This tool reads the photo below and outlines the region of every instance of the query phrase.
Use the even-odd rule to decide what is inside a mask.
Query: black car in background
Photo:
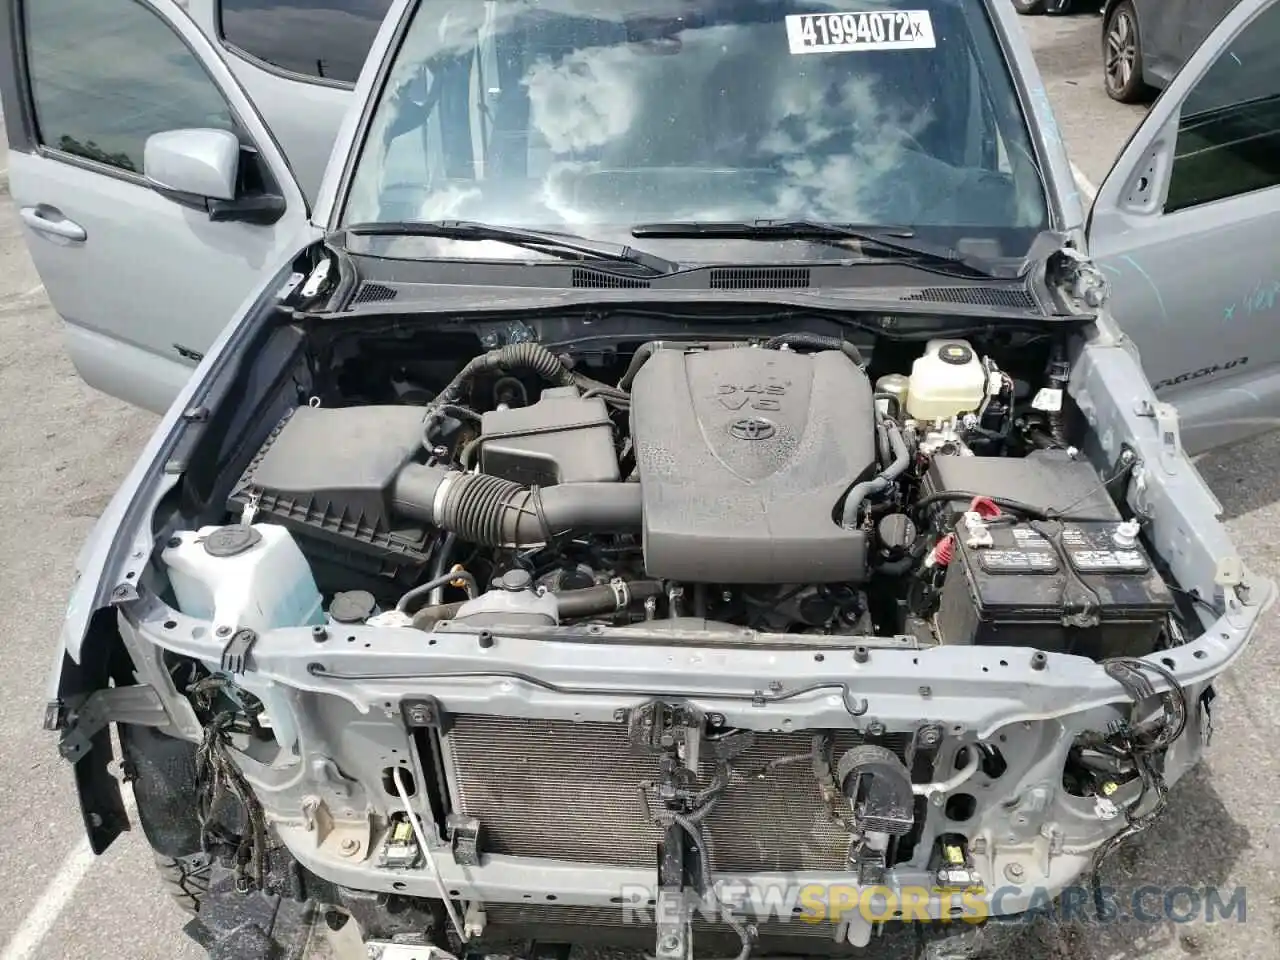
[[[1112,99],[1127,103],[1140,102],[1166,86],[1183,64],[1226,13],[1234,7],[1238,0],[1104,0],[1102,46],[1105,89]],[[1015,7],[1021,12],[1026,0],[1013,0]]]
[[[1039,15],[1043,14],[1058,15],[1079,12],[1083,10],[1097,10],[1100,5],[1100,0],[1011,0],[1013,7],[1021,15]]]

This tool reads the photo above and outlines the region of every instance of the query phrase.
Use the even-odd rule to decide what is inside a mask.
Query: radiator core
[[[628,867],[654,868],[662,829],[646,818],[640,782],[658,778],[657,757],[637,751],[628,743],[625,724],[506,718],[464,714],[453,716],[450,731],[442,738],[455,810],[481,820],[481,848],[488,853]],[[808,759],[774,768],[761,779],[735,779],[706,823],[715,870],[740,873],[805,870],[840,870],[846,867],[850,837],[827,816]],[[753,770],[777,758],[808,753],[813,732],[757,734],[755,744],[733,762],[736,769]],[[857,732],[841,731],[834,733],[835,755],[862,742]],[[906,734],[885,744],[900,754],[906,748]],[[713,773],[704,762],[703,780]]]

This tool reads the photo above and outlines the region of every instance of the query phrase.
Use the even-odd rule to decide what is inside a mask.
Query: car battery
[[[1136,525],[1105,522],[1010,521],[1008,516],[971,529],[960,523],[933,624],[940,643],[1024,647],[1101,659],[1117,655],[1140,656],[1157,649],[1174,601],[1170,591],[1136,536]]]

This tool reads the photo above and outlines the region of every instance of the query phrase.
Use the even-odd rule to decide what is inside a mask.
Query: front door
[[[342,120],[353,99],[353,89],[391,0],[187,0],[186,7],[196,25],[220,47],[226,62],[277,139],[292,168],[305,197],[314,202]]]
[[[217,52],[174,0],[7,0],[8,15],[0,25],[0,49],[9,54],[0,68],[12,198],[22,220],[28,249],[54,308],[65,322],[67,348],[79,373],[92,387],[155,411],[165,410],[205,351],[248,296],[290,249],[300,247],[309,231],[307,206],[272,137]],[[240,141],[239,188],[284,201],[273,222],[225,219],[162,195],[143,175],[145,144],[152,133],[193,128],[231,130]]]
[[[1194,453],[1280,426],[1280,158],[1280,6],[1273,0],[1242,0],[1201,45],[1148,114],[1099,190],[1089,221],[1089,250],[1109,277],[1112,287],[1111,309],[1121,327],[1137,343],[1145,372],[1161,398],[1179,409],[1185,446]]]

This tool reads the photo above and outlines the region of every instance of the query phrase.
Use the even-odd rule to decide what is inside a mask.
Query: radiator
[[[482,849],[488,853],[640,868],[654,868],[662,830],[646,818],[639,783],[658,777],[657,757],[636,751],[626,740],[626,724],[515,719],[457,714],[443,742],[455,810],[480,819]],[[715,870],[739,873],[804,870],[842,870],[847,864],[849,836],[826,815],[808,760],[775,768],[763,779],[735,780],[707,821]],[[774,759],[809,751],[811,733],[758,734],[754,745],[733,762],[738,769],[757,768]],[[842,731],[834,735],[836,754],[861,742],[858,733]],[[906,734],[886,744],[900,754],[906,745]]]

